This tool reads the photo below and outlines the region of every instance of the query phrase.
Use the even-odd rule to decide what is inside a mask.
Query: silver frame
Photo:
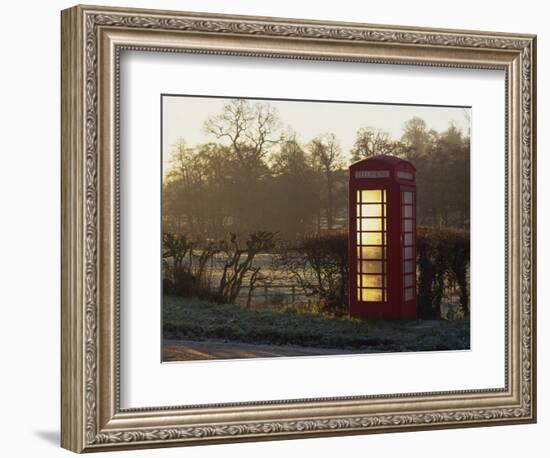
[[[536,418],[535,233],[536,37],[531,35],[389,26],[87,6],[78,6],[62,11],[62,446],[75,452],[258,440],[269,440],[321,436],[534,422]],[[118,240],[119,57],[124,49],[152,52],[175,52],[283,58],[504,70],[506,74],[506,188],[505,192],[506,210],[506,339],[505,388],[499,389],[347,397],[195,406],[179,406],[121,410],[119,401],[118,286],[119,265]]]

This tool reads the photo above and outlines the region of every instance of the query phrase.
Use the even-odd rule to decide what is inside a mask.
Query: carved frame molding
[[[77,452],[98,450],[301,437],[526,422],[536,421],[535,330],[535,105],[535,36],[281,19],[78,6],[64,11],[62,15],[62,334],[62,446]],[[118,302],[118,187],[119,57],[124,48],[150,52],[187,52],[265,57],[495,69],[506,71],[507,128],[506,251],[507,258],[506,351],[506,387],[502,390],[489,390],[354,397],[147,409],[121,410],[119,405]],[[350,414],[334,414],[346,405]],[[204,412],[211,414],[211,420],[205,421]]]

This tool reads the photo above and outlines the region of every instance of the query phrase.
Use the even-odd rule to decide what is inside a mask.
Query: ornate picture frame
[[[259,440],[267,440],[536,422],[536,192],[536,36],[529,35],[404,27],[87,6],[78,6],[62,11],[62,337],[62,408],[61,446],[76,452],[83,452]],[[475,390],[338,397],[133,409],[120,408],[119,291],[119,189],[120,55],[123,50],[260,57],[495,70],[505,71],[506,222],[505,227],[506,282],[505,301],[505,388]]]

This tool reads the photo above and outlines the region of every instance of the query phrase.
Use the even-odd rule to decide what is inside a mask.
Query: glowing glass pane
[[[360,247],[360,258],[365,259],[381,259],[383,258],[383,254],[382,247]]]
[[[408,191],[403,193],[403,203],[406,204],[412,204],[413,202],[413,193]]]
[[[366,217],[381,217],[382,215],[382,205],[380,204],[362,204],[361,207],[361,216]]]
[[[382,229],[382,219],[380,218],[362,218],[361,221],[361,230],[364,231],[381,231]]]
[[[407,233],[405,234],[404,235],[404,245],[409,246],[413,245],[413,234],[411,233]]]
[[[363,190],[361,191],[362,195],[362,202],[382,202],[382,191],[380,190]]]
[[[404,272],[407,273],[414,273],[415,271],[414,265],[413,261],[405,261],[404,264]]]
[[[408,206],[403,206],[403,216],[406,218],[412,218],[413,215],[412,206],[406,205]]]
[[[361,241],[363,245],[382,245],[382,233],[380,232],[362,232],[361,235]]]
[[[414,288],[406,288],[404,292],[404,298],[406,301],[414,299]]]
[[[413,230],[413,220],[411,219],[405,219],[403,222],[403,230],[406,232],[412,232]]]
[[[413,247],[405,247],[403,251],[403,255],[404,259],[409,259],[413,258]]]
[[[404,286],[406,287],[410,287],[414,285],[414,275],[410,274],[406,275],[405,274],[404,282]]]
[[[365,287],[382,287],[382,276],[380,275],[362,275],[362,286]]]
[[[386,265],[386,250],[385,246],[386,240],[386,190],[359,190],[356,194],[357,203],[356,208],[357,252],[358,257],[357,272],[358,300],[362,301],[381,302],[385,300],[385,292],[383,288],[386,282],[386,277],[383,273]]]
[[[359,264],[359,271],[365,273],[381,273],[382,271],[382,261],[360,261]]]
[[[382,301],[382,290],[380,289],[362,289],[362,301]]]

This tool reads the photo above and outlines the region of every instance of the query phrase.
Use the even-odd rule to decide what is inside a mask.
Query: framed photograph
[[[62,447],[79,452],[536,422],[535,226],[536,36],[529,35],[83,6],[62,11]]]

